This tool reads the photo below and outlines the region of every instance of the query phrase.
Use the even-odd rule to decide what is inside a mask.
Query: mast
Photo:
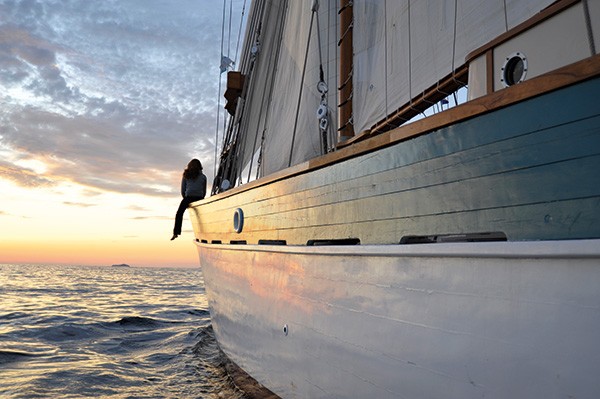
[[[339,142],[345,141],[354,136],[354,128],[352,122],[352,97],[353,87],[352,83],[353,63],[353,11],[352,0],[340,0],[340,34],[339,49],[340,53],[339,74],[338,104],[339,110],[338,114],[339,138]]]

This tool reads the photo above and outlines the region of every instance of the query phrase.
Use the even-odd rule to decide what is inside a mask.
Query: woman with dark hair
[[[181,185],[181,194],[183,198],[176,213],[175,222],[172,239],[173,240],[181,234],[183,216],[190,203],[201,200],[205,197],[207,181],[206,177],[202,172],[203,168],[201,162],[197,159],[192,159],[184,170]]]

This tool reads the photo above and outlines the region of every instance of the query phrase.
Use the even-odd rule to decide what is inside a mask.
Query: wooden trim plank
[[[490,94],[495,91],[494,82],[494,53],[492,49],[489,49],[486,53],[486,94]]]

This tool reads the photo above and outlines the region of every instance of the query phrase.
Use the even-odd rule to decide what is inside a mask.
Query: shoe
[[[178,234],[173,234],[172,238],[169,240],[173,240],[177,238],[178,236]]]

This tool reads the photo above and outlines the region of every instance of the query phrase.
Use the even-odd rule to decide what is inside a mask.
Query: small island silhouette
[[[114,264],[110,267],[130,267],[130,265],[126,264],[122,263],[124,264]]]

